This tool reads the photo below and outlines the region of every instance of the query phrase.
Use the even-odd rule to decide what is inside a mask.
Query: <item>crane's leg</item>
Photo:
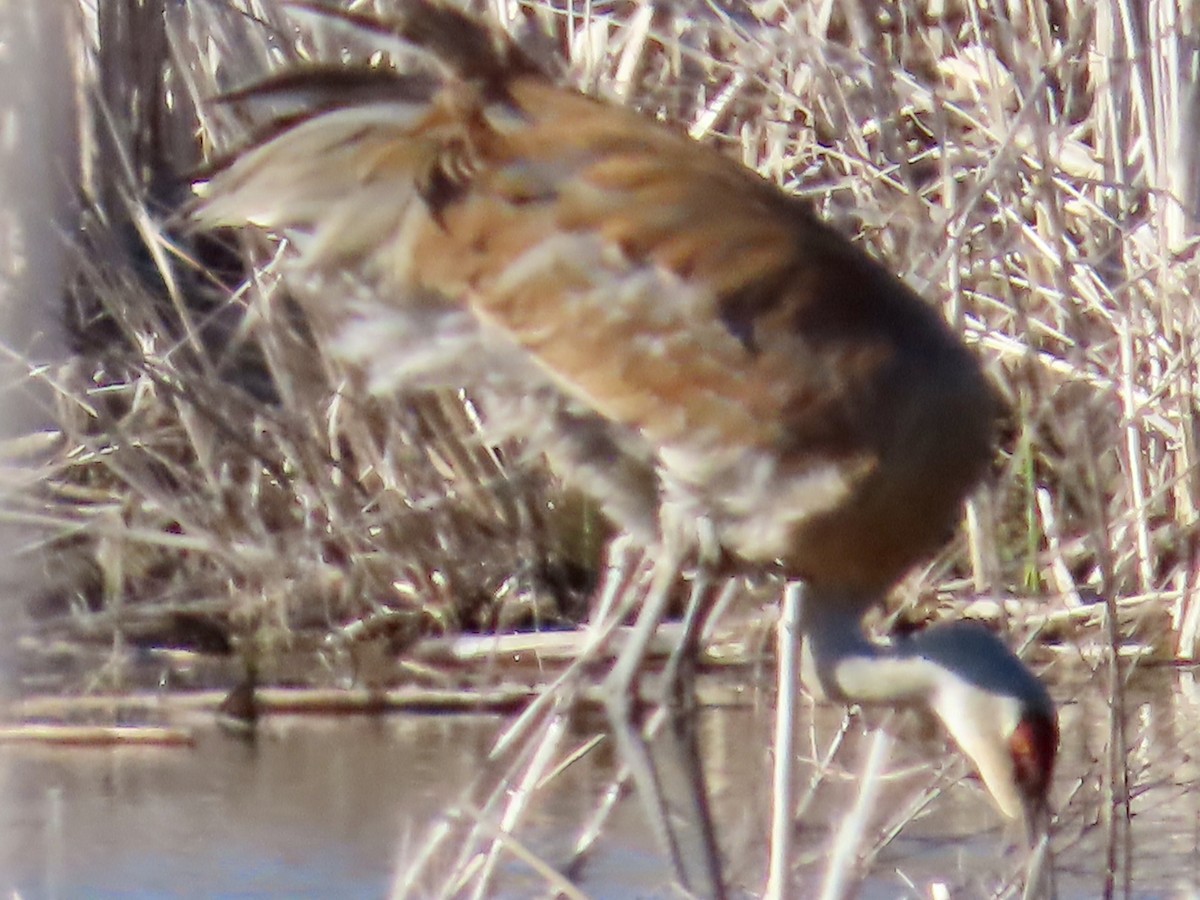
[[[664,742],[677,750],[678,769],[689,776],[688,798],[694,803],[693,814],[684,818],[694,824],[702,842],[701,852],[690,854],[680,850],[685,862],[692,857],[707,870],[704,878],[718,887],[707,892],[721,897],[721,878],[720,861],[702,768],[694,740],[679,737],[680,727],[687,725],[689,710],[695,708],[694,689],[688,682],[687,660],[696,659],[698,649],[714,615],[736,595],[737,582],[729,578],[713,603],[708,596],[708,579],[702,575],[694,581],[680,641],[666,663],[662,676],[665,697],[669,699],[672,694],[680,698],[680,706],[674,711],[665,704],[657,709],[639,736],[648,743],[654,741],[668,719],[672,720],[675,740]],[[627,793],[631,773],[627,765],[610,788],[593,816],[578,838],[569,871],[578,873],[620,799]],[[688,878],[690,884],[701,880]],[[690,745],[691,752],[682,752]]]
[[[656,767],[637,713],[639,701],[638,680],[646,659],[649,643],[668,608],[671,591],[683,564],[681,555],[664,552],[655,562],[650,586],[635,624],[604,686],[606,708],[620,756],[647,811],[648,818],[682,887],[701,897],[724,898],[720,865],[700,760],[696,747],[694,725],[695,697],[691,666],[706,607],[707,578],[700,578],[694,586],[680,644],[674,652],[665,674],[662,714],[671,720],[674,743],[668,758],[687,777],[684,792],[691,806],[687,818],[698,830],[701,845],[697,852],[685,852],[667,805],[660,769]]]
[[[675,833],[669,822],[661,784],[642,734],[638,682],[650,642],[668,608],[671,588],[679,573],[682,556],[663,551],[656,558],[649,588],[635,623],[604,684],[603,691],[607,715],[617,747],[619,759],[628,770],[646,810],[651,826],[684,888],[689,890]]]
[[[711,580],[708,572],[702,568],[693,581],[679,642],[669,658],[663,673],[663,689],[670,721],[673,758],[677,760],[686,779],[682,797],[690,805],[684,817],[698,833],[699,845],[695,853],[685,855],[685,865],[691,863],[702,868],[693,882],[706,884],[708,897],[724,897],[724,886],[720,850],[717,840],[699,742],[698,725],[699,708],[696,685],[696,669],[701,649],[701,635],[712,607]]]
[[[794,798],[795,712],[796,690],[799,678],[800,607],[803,601],[803,584],[793,581],[784,588],[780,617],[777,627],[777,698],[772,791],[772,808],[767,885],[763,893],[764,900],[784,900],[788,897],[791,869]]]

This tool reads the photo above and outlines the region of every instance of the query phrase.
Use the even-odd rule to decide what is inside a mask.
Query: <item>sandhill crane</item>
[[[209,226],[251,223],[291,236],[302,268],[321,275],[348,269],[372,286],[378,302],[341,311],[367,325],[350,326],[343,348],[389,385],[436,377],[428,347],[494,386],[535,398],[545,424],[540,438],[553,468],[594,496],[619,526],[653,545],[672,566],[688,557],[710,570],[771,569],[807,585],[801,621],[807,684],[818,693],[842,703],[917,704],[932,709],[977,768],[1001,811],[1013,817],[1043,809],[1058,740],[1054,707],[1044,687],[999,639],[977,626],[950,623],[884,648],[865,639],[860,621],[907,569],[944,542],[992,455],[998,402],[975,357],[932,309],[886,269],[818,219],[809,207],[731,160],[664,125],[557,85],[506,36],[459,11],[428,0],[414,0],[388,21],[293,2],[410,59],[418,47],[427,63],[408,73],[380,66],[294,68],[225,99],[271,112],[272,121],[204,183],[194,217]],[[613,669],[612,694],[624,696],[666,602],[662,588],[639,619],[634,646]]]

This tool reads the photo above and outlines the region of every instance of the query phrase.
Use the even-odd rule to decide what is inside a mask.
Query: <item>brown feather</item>
[[[815,582],[873,589],[885,587],[943,540],[990,457],[996,405],[976,360],[931,309],[899,280],[792,199],[745,168],[665,126],[551,83],[507,40],[462,14],[433,3],[414,3],[399,24],[340,14],[345,21],[424,44],[450,72],[432,93],[401,87],[412,74],[375,73],[357,80],[315,72],[314,107],[298,124],[277,126],[213,179],[198,216],[215,224],[250,218],[270,227],[308,230],[322,251],[306,260],[317,271],[352,260],[400,307],[407,296],[434,293],[470,309],[495,340],[528,357],[549,384],[615,431],[652,452],[667,492],[707,511],[725,548],[751,563],[781,560],[787,571]],[[301,88],[306,76],[293,73],[237,95],[241,100]],[[638,508],[659,494],[637,476]],[[386,78],[397,80],[397,102],[387,102]]]

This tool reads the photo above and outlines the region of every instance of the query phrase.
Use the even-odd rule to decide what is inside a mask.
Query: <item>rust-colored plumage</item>
[[[962,500],[989,460],[996,405],[977,362],[930,308],[874,260],[815,218],[809,208],[723,156],[637,114],[556,86],[509,43],[453,10],[418,4],[416,14],[391,26],[352,17],[358,26],[421,40],[451,72],[441,79],[376,70],[292,72],[229,99],[304,105],[303,116],[286,115],[214,178],[199,215],[213,225],[246,221],[310,233],[304,262],[317,272],[347,265],[368,274],[398,306],[414,295],[431,294],[467,308],[495,341],[524,356],[568,402],[622,434],[655,469],[654,495],[634,498],[632,531],[654,531],[663,498],[708,517],[720,549],[754,565],[780,561],[787,573],[818,583],[882,590],[948,536]]]

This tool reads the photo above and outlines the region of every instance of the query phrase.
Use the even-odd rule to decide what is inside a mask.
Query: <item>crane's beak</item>
[[[1013,765],[1013,776],[1021,804],[1021,811],[1026,837],[1032,847],[1049,834],[1051,819],[1049,795],[1059,740],[1057,717],[1053,712],[1027,711],[1022,717],[1009,739],[1008,746]]]
[[[1046,796],[1040,797],[1029,797],[1023,798],[1021,819],[1025,838],[1030,848],[1037,848],[1039,844],[1048,839],[1052,820],[1051,812]]]

